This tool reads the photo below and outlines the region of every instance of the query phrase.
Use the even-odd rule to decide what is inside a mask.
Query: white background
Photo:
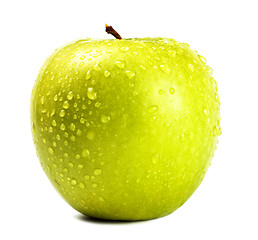
[[[258,22],[256,1],[221,0],[211,1],[205,0],[155,1],[131,0],[123,1],[105,0],[85,1],[30,0],[8,0],[0,2],[0,22],[1,26],[0,49],[0,142],[0,239],[132,239],[254,239],[258,240],[258,193],[258,157],[257,153],[258,143],[258,79],[257,75],[258,67],[257,26]],[[221,104],[222,132],[217,150],[211,166],[202,184],[188,201],[177,211],[166,217],[149,221],[130,223],[91,220],[82,216],[70,207],[56,192],[45,175],[36,156],[30,130],[29,106],[31,90],[39,69],[46,57],[63,44],[81,38],[91,37],[96,38],[112,38],[103,31],[105,22],[113,26],[124,38],[133,37],[171,37],[181,42],[188,42],[191,47],[207,58],[208,64],[214,69],[214,77],[218,81]]]

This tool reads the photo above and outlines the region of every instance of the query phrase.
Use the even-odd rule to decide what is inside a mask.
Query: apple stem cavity
[[[114,30],[112,26],[107,26],[109,25],[105,24],[105,31],[109,34],[113,35],[116,39],[122,39],[122,37],[117,33],[118,32]]]

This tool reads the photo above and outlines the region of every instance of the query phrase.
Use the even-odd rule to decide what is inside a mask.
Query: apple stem
[[[109,25],[105,24],[105,30],[108,34],[112,34],[116,39],[122,39],[122,37],[114,30],[112,26],[107,26]]]

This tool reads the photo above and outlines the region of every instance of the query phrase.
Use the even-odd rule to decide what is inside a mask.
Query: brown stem
[[[105,30],[108,34],[112,34],[116,39],[122,39],[122,37],[114,30],[112,26],[107,26],[109,25],[105,24]]]

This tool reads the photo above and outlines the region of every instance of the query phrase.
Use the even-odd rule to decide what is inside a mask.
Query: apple
[[[31,98],[31,118],[33,138],[39,160],[47,176],[60,195],[75,209],[85,215],[97,218],[117,220],[141,220],[157,218],[170,214],[182,205],[193,193],[202,181],[214,154],[220,132],[220,103],[217,90],[217,84],[213,77],[211,68],[206,65],[205,59],[196,52],[191,50],[188,44],[178,42],[173,39],[161,38],[133,38],[104,40],[88,39],[76,41],[57,49],[44,63],[35,82]]]

